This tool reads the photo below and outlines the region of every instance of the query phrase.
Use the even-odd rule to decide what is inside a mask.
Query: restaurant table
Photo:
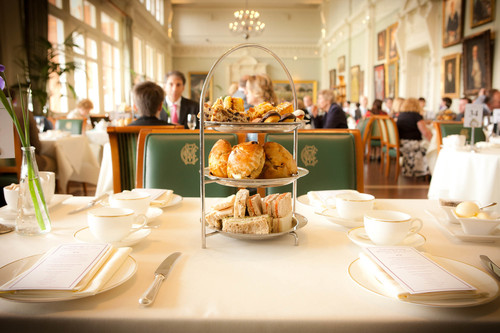
[[[428,198],[433,199],[445,198],[446,199],[479,201],[482,205],[492,202],[496,202],[500,203],[500,148],[485,148],[481,149],[477,152],[472,152],[465,148],[461,149],[456,149],[445,147],[440,150],[433,173],[428,194]],[[496,211],[500,213],[500,204],[495,207]]]
[[[368,292],[351,279],[348,272],[349,265],[358,258],[361,248],[350,241],[346,235],[347,229],[316,215],[313,208],[297,203],[297,211],[308,219],[307,225],[298,230],[299,246],[294,246],[293,236],[287,235],[270,240],[248,241],[230,238],[219,234],[207,238],[207,249],[201,249],[200,214],[200,198],[184,198],[180,205],[164,208],[163,214],[150,223],[160,228],[153,229],[149,237],[134,246],[131,255],[138,263],[138,270],[130,280],[104,293],[76,300],[48,303],[23,303],[0,298],[0,330],[4,332],[47,331],[92,332],[255,332],[417,332],[443,330],[447,332],[478,331],[491,332],[500,327],[500,297],[487,304],[465,308],[449,308],[431,307],[407,303]],[[482,270],[479,255],[483,254],[500,264],[499,242],[487,243],[461,242],[443,232],[425,212],[426,208],[437,208],[437,202],[429,200],[380,199],[376,201],[377,208],[400,210],[422,219],[423,227],[420,232],[427,240],[419,250],[469,264]],[[72,235],[79,229],[86,226],[86,212],[68,216],[69,211],[89,202],[90,197],[73,197],[51,210],[53,230],[46,236],[28,237],[12,233],[0,236],[0,266],[31,255],[42,253],[59,244],[76,242]],[[153,280],[153,273],[162,260],[176,250],[183,253],[162,285],[154,303],[148,307],[139,306],[138,300]],[[212,199],[207,199],[207,205],[213,203]]]
[[[73,135],[62,137],[52,137],[48,136],[39,138],[42,144],[41,153],[55,159],[57,163],[57,171],[56,173],[60,191],[65,192],[68,181],[86,182],[92,184],[97,184],[100,167],[95,154],[94,154],[86,137],[82,135]]]

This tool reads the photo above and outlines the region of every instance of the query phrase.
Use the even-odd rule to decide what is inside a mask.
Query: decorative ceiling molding
[[[185,45],[175,44],[172,49],[173,57],[183,57],[206,58],[217,58],[235,45]],[[280,57],[285,59],[297,57],[300,58],[320,58],[320,49],[316,46],[290,45],[264,45],[272,50]],[[243,55],[259,58],[271,58],[271,55],[258,49],[247,48],[241,50],[241,52],[231,54],[227,57],[235,58],[239,58]]]

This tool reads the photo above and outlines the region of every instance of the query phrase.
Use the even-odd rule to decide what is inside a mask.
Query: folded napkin
[[[148,193],[151,195],[152,201],[151,200],[150,206],[155,207],[161,207],[159,208],[166,206],[172,199],[174,194],[173,190],[157,189],[134,189],[131,191],[144,192]]]
[[[322,209],[331,208],[335,209],[336,205],[335,200],[336,195],[343,193],[350,192],[358,193],[354,190],[325,190],[323,191],[309,191],[307,194],[310,203],[313,207]]]
[[[466,138],[464,135],[450,135],[443,138],[443,146],[447,148],[459,148],[465,146]]]
[[[66,297],[79,296],[77,297],[94,295],[100,292],[106,284],[121,267],[133,249],[129,247],[115,248],[110,246],[108,250],[92,268],[73,290],[54,290],[50,289],[44,290],[43,289],[35,290],[31,289],[27,290],[18,290],[0,291],[0,293],[15,293],[17,297],[21,298],[24,297],[28,298],[33,297]],[[12,280],[10,281],[0,288],[4,288],[10,284]],[[42,258],[35,265],[39,262]]]
[[[378,265],[370,256],[362,252],[360,254],[360,261],[362,270],[369,276],[374,277],[378,283],[382,286],[387,295],[394,298],[405,301],[435,301],[461,299],[474,299],[488,296],[488,293],[480,293],[476,290],[463,290],[453,291],[431,292],[415,294],[412,294],[407,291]]]

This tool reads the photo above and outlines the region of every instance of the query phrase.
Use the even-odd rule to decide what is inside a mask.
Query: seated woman
[[[334,95],[333,91],[325,89],[319,92],[318,96],[318,100],[317,104],[320,109],[326,112],[326,114],[322,116],[318,116],[318,109],[312,111],[313,120],[315,128],[348,128],[347,123],[346,114],[340,106],[334,102]]]
[[[249,77],[246,83],[247,103],[253,105],[257,105],[264,102],[268,102],[274,105],[277,105],[278,101],[274,91],[273,85],[271,80],[268,75],[264,74],[260,74],[258,75],[253,75]]]
[[[374,101],[371,109],[367,111],[365,117],[369,117],[373,115],[387,115],[387,114],[382,108],[382,101],[378,99],[375,99]]]
[[[67,117],[68,119],[83,118],[86,122],[85,130],[90,130],[92,129],[92,125],[90,121],[90,113],[94,106],[91,100],[87,99],[83,99],[78,102],[76,109],[73,110],[68,113]]]
[[[159,116],[162,109],[162,104],[165,97],[164,89],[152,81],[146,81],[135,85],[133,91],[134,103],[133,107],[135,112],[139,113],[139,118],[138,118],[127,126],[143,126],[166,125],[170,125],[170,123],[160,119]]]
[[[430,174],[430,172],[425,154],[426,154],[426,147],[428,143],[432,138],[432,134],[426,125],[421,114],[422,111],[418,100],[414,98],[408,98],[402,104],[397,121],[397,126],[399,134],[403,162],[401,167],[402,171],[402,175],[412,177],[424,176]],[[422,140],[423,138],[428,141]]]

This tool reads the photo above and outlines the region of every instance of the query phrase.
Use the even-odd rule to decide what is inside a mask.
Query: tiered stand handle
[[[204,102],[207,89],[213,75],[213,73],[218,64],[230,54],[240,49],[247,48],[256,48],[265,51],[275,58],[277,62],[281,65],[288,78],[291,88],[293,96],[293,104],[294,110],[297,110],[297,98],[293,79],[285,65],[282,61],[274,52],[263,46],[256,44],[246,43],[235,46],[224,53],[212,66],[204,82],[202,89],[199,103],[200,125],[200,182],[201,212],[202,248],[206,248],[206,237],[216,234],[217,232],[206,234],[205,207],[205,185],[214,182],[213,180],[206,180],[204,173],[205,166],[204,153],[204,131],[205,127],[204,106]],[[293,134],[294,138],[293,151],[293,157],[296,162],[297,160],[297,151],[298,131],[295,127]],[[297,182],[296,179],[293,183],[293,198],[292,205],[293,213],[295,216],[295,202],[296,196]],[[297,237],[293,232],[291,233],[296,239]]]

